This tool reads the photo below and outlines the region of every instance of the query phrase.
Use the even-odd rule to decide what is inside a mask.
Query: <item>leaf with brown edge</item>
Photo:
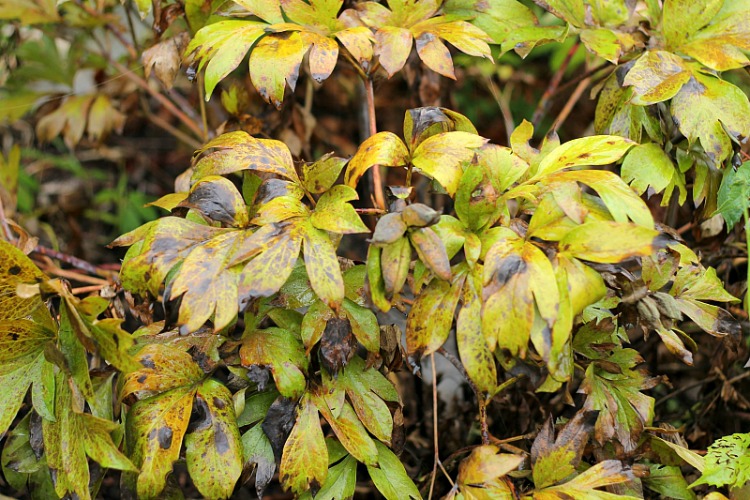
[[[512,485],[504,476],[517,469],[524,459],[521,455],[509,454],[500,454],[498,448],[492,445],[481,445],[474,448],[469,456],[460,462],[457,480],[458,491],[467,498],[486,498],[509,499],[514,498],[514,491]]]
[[[145,77],[148,79],[152,71],[167,90],[171,89],[180,67],[182,54],[189,40],[189,36],[187,32],[182,32],[175,36],[162,41],[143,51],[141,57],[144,67]]]
[[[281,108],[286,84],[288,84],[291,90],[295,89],[303,57],[308,50],[309,46],[303,42],[301,35],[297,32],[285,32],[266,36],[259,41],[252,50],[249,61],[250,77],[254,86],[265,100],[274,105],[277,109]]]
[[[223,223],[233,227],[246,227],[249,222],[249,216],[244,199],[233,183],[229,179],[219,176],[211,175],[202,178],[192,186],[187,198],[178,205],[195,209],[211,220]]]
[[[493,354],[487,347],[482,330],[481,317],[482,302],[481,297],[481,278],[476,274],[479,270],[472,270],[467,277],[462,294],[462,307],[458,315],[456,326],[456,340],[460,358],[468,376],[478,389],[484,393],[491,393],[497,388],[497,371]]]
[[[412,155],[412,162],[419,171],[436,180],[451,196],[455,195],[463,172],[462,163],[471,160],[475,153],[474,149],[483,146],[488,140],[478,135],[462,131],[452,131],[431,136],[419,144]]]
[[[616,263],[629,258],[650,255],[665,243],[659,232],[639,225],[605,221],[589,221],[568,232],[560,241],[559,247],[560,253],[584,260],[601,263]],[[601,238],[605,233],[607,238]]]
[[[61,497],[71,493],[82,499],[90,499],[89,483],[91,479],[88,457],[102,466],[133,472],[139,471],[134,464],[118,450],[111,437],[111,433],[120,427],[117,423],[80,412],[75,407],[72,393],[63,374],[58,374],[56,386],[55,409],[56,421],[42,420],[42,436],[44,440],[44,449],[48,466],[55,476],[55,492]]]
[[[270,139],[257,139],[243,131],[234,131],[222,135],[206,143],[202,148],[195,152],[195,156],[204,154],[194,165],[192,180],[194,182],[208,175],[224,175],[244,170],[250,170],[274,174],[291,180],[300,183],[289,148],[281,141]],[[211,149],[216,149],[208,153],[202,154]]]
[[[314,395],[313,399],[316,405],[338,439],[348,452],[360,462],[372,466],[376,466],[378,454],[374,442],[348,402],[344,401],[343,405],[338,410],[335,416],[323,397]]]
[[[256,330],[246,333],[243,338],[239,353],[243,367],[257,366],[270,368],[274,378],[277,388],[282,395],[289,398],[299,397],[304,391],[306,383],[305,374],[309,363],[300,334],[281,328],[274,327],[261,330]]]
[[[328,471],[328,452],[320,423],[318,409],[314,403],[311,395],[306,393],[300,401],[297,411],[297,417],[295,425],[284,446],[279,472],[281,482],[285,490],[291,490],[296,496],[310,490],[314,493],[324,484]]]
[[[243,451],[235,415],[231,393],[223,384],[213,379],[208,379],[197,388],[194,405],[197,416],[191,424],[185,437],[185,453],[188,472],[199,492],[206,498],[230,498],[242,471],[243,461]]]
[[[364,141],[349,162],[344,178],[344,183],[353,188],[356,188],[360,178],[371,168],[375,166],[398,166],[406,164],[409,157],[409,153],[403,141],[391,132],[379,132]]]
[[[347,202],[358,199],[358,195],[354,189],[346,185],[337,185],[324,193],[320,198],[311,216],[311,222],[316,228],[340,234],[349,234],[369,232],[369,229],[363,223],[351,204]]]
[[[338,178],[341,172],[348,161],[343,158],[335,157],[332,153],[328,153],[313,163],[302,165],[302,182],[305,188],[310,192],[316,194],[320,194],[325,192],[331,188]]]
[[[424,227],[409,232],[409,238],[420,260],[439,278],[447,281],[451,280],[451,274],[450,261],[444,244],[437,234],[430,227]]]
[[[175,299],[182,296],[179,311],[178,323],[182,333],[194,332],[204,325],[213,315],[213,331],[220,331],[230,324],[238,315],[238,268],[229,266],[230,261],[246,239],[254,235],[248,231],[233,231],[223,233],[203,244],[196,246],[185,259],[171,286],[170,299]]]
[[[208,100],[217,84],[234,70],[242,61],[250,47],[261,37],[265,34],[266,23],[254,21],[231,19],[209,24],[198,30],[185,51],[185,55],[192,55],[198,62],[198,71],[205,69],[205,82],[206,100]]]
[[[446,341],[453,323],[454,313],[456,309],[467,274],[463,266],[455,272],[451,282],[440,279],[433,279],[416,299],[408,315],[406,325],[406,343],[408,354],[420,357],[430,354],[440,348]]]
[[[345,295],[345,288],[342,274],[336,254],[336,250],[327,233],[313,226],[312,222],[306,220],[303,231],[304,249],[304,257],[305,265],[311,286],[320,299],[334,310],[338,309]]]
[[[243,310],[252,297],[265,297],[270,296],[277,292],[290,276],[299,255],[303,237],[302,230],[298,224],[294,223],[283,228],[281,233],[277,237],[263,245],[263,250],[246,265],[241,272],[238,291],[239,307]],[[274,246],[267,246],[272,241]]]
[[[575,472],[577,467],[581,460],[584,450],[594,429],[594,423],[597,418],[597,412],[579,410],[565,425],[558,433],[556,439],[552,418],[549,417],[532,444],[531,457],[534,483],[538,490],[558,483]]]

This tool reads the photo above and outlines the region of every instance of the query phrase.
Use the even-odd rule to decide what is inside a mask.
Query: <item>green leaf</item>
[[[326,232],[315,227],[309,222],[305,224],[303,237],[304,243],[304,255],[305,265],[311,286],[320,299],[334,310],[338,310],[345,295],[345,290],[343,278],[334,246]]]
[[[364,224],[352,206],[349,201],[358,200],[358,195],[354,189],[346,185],[337,185],[324,193],[319,200],[311,217],[312,224],[319,229],[342,234],[363,233],[370,231]]]
[[[369,287],[371,297],[374,305],[384,312],[390,311],[391,306],[390,301],[386,295],[385,284],[382,272],[381,256],[382,252],[380,248],[373,244],[368,247],[367,264],[367,276]]]
[[[537,179],[542,177],[568,168],[587,165],[606,165],[618,161],[635,143],[625,138],[617,136],[590,136],[570,141],[555,148],[544,157],[538,166],[533,178]]]
[[[393,419],[385,401],[394,402],[399,402],[398,393],[390,381],[374,368],[366,368],[365,362],[359,356],[354,356],[338,375],[337,383],[345,390],[355,412],[362,423],[377,439],[386,442],[390,442],[393,428]]]
[[[299,397],[304,391],[306,384],[305,374],[309,361],[305,353],[305,349],[299,334],[279,328],[274,327],[247,333],[243,338],[239,353],[243,366],[248,367],[254,366],[267,367],[271,370],[278,390],[283,395],[290,398]]]
[[[678,466],[666,466],[658,464],[651,464],[649,467],[649,473],[648,477],[644,478],[643,482],[646,487],[662,496],[679,500],[693,500],[697,498],[695,494],[688,489],[688,484]]]
[[[347,298],[342,303],[343,311],[350,322],[352,332],[359,342],[370,352],[377,353],[380,348],[380,331],[377,318],[371,310],[359,305]]]
[[[315,494],[315,500],[344,500],[353,498],[356,486],[357,460],[353,457],[347,455],[344,459],[329,469],[325,482],[319,491]],[[312,499],[312,496],[303,496],[302,500]]]
[[[741,488],[750,478],[750,434],[735,433],[717,440],[709,446],[705,459],[704,466],[701,477],[689,486],[692,488],[702,484],[716,486],[728,486],[732,488]]]
[[[406,164],[409,157],[409,153],[403,141],[394,134],[390,132],[379,132],[365,140],[359,147],[356,153],[350,160],[345,173],[344,180],[345,184],[353,188],[357,187],[360,178],[371,168],[375,166],[398,166]]]
[[[696,72],[675,96],[671,104],[671,112],[678,124],[679,129],[688,139],[691,144],[698,140],[715,167],[720,168],[725,160],[733,153],[731,138],[746,137],[750,128],[750,103],[747,96],[738,87],[714,77]]]
[[[276,468],[276,464],[272,446],[261,426],[257,425],[242,435],[242,441],[243,453],[246,465],[256,464],[255,482],[256,490],[259,498],[262,498],[263,491],[273,478]]]
[[[414,151],[412,157],[412,162],[419,171],[439,182],[451,196],[455,195],[459,185],[463,171],[462,164],[472,159],[475,153],[474,149],[480,147],[487,142],[487,139],[469,132],[459,131],[453,131],[434,135],[421,142]]]
[[[43,389],[43,373],[45,362],[43,349],[39,349],[38,351],[16,359],[11,363],[5,364],[0,371],[0,383],[5,388],[5,392],[0,402],[0,431],[5,432],[9,429],[22,405],[30,385],[34,384],[34,391],[48,390],[51,388]],[[50,415],[46,405],[38,409],[39,413]],[[13,335],[9,330],[8,334]],[[35,407],[40,406],[35,403]]]
[[[373,467],[368,465],[367,469],[375,485],[383,496],[388,500],[422,499],[422,498],[412,479],[408,476],[404,467],[398,457],[389,449],[384,445],[377,441],[375,442],[378,453],[379,468]]]
[[[719,11],[724,0],[709,0],[699,3],[692,2],[688,0],[665,0],[663,9],[662,28],[668,47],[673,48],[678,48],[698,30],[708,24]]]
[[[731,169],[726,169],[717,197],[717,212],[722,215],[726,223],[727,229],[732,228],[743,216],[750,203],[750,162],[744,162],[737,170]]]
[[[91,499],[89,488],[90,473],[87,456],[105,467],[114,468],[125,471],[137,472],[138,470],[128,458],[119,451],[112,440],[111,433],[120,427],[117,423],[97,418],[89,414],[80,413],[74,406],[73,395],[63,376],[59,374],[57,386],[55,406],[56,421],[42,420],[42,427],[47,464],[51,470],[55,470],[55,491],[61,498],[69,493],[74,494],[83,499]]]
[[[631,100],[631,104],[642,105],[647,105],[668,100],[674,97],[677,93],[690,79],[691,73],[683,59],[673,53],[659,50],[648,51],[637,59],[635,63],[625,77],[623,82],[623,86],[632,86],[634,95]]]
[[[296,422],[284,446],[279,470],[280,480],[286,490],[291,489],[295,495],[300,495],[309,489],[316,490],[324,484],[328,471],[328,453],[320,423],[318,410],[310,394],[305,394],[299,403]]]
[[[568,232],[559,243],[560,252],[580,259],[603,263],[616,263],[631,257],[646,256],[654,252],[660,245],[658,232],[638,225],[604,221],[590,221]],[[607,238],[601,238],[603,234],[607,234]]]
[[[650,187],[658,193],[670,188],[665,194],[665,198],[677,186],[680,190],[679,204],[684,204],[687,193],[682,175],[675,167],[669,155],[657,144],[649,143],[634,147],[626,156],[621,169],[621,175],[624,181],[629,183],[640,196]]]
[[[191,424],[191,428],[185,438],[185,450],[188,472],[199,492],[206,498],[229,498],[242,471],[243,463],[243,454],[238,426],[236,422],[231,393],[224,385],[214,379],[207,379],[197,390],[194,405],[198,410],[199,418]]]

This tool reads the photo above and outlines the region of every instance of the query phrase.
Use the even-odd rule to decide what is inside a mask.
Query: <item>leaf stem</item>
[[[375,108],[375,102],[372,76],[368,75],[364,81],[366,95],[368,122],[369,128],[368,133],[368,137],[375,135],[377,131]],[[377,208],[385,210],[386,206],[383,191],[383,184],[381,176],[381,169],[380,165],[376,165],[370,170],[371,174],[372,190],[374,195]]]
[[[434,461],[429,490],[428,500],[432,500],[439,459],[438,421],[438,403],[437,386],[436,367],[434,353],[430,353],[430,358],[431,362],[432,388],[433,420],[433,435],[434,457]]]
[[[208,142],[209,138],[209,132],[207,118],[206,105],[204,83],[204,75],[201,71],[198,75],[198,88],[200,105],[201,121],[203,130],[202,139],[204,143]]]
[[[744,209],[745,230],[746,246],[747,251],[750,256],[750,211],[746,205]],[[747,266],[747,274],[746,278],[748,282],[743,305],[744,305],[745,312],[750,312],[750,261]]]
[[[470,378],[464,367],[458,359],[452,354],[441,347],[436,351],[439,353],[455,367],[467,382],[476,396],[479,408],[479,414],[481,434],[483,444],[489,444],[490,438],[488,427],[487,414],[486,408],[488,403],[487,399],[480,389],[478,388]]]

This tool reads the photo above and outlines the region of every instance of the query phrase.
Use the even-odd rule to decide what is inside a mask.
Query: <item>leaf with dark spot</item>
[[[202,407],[198,421],[192,424],[185,438],[185,452],[188,471],[191,478],[202,495],[208,498],[229,498],[242,471],[243,458],[241,441],[233,407],[231,394],[224,385],[214,379],[207,379],[197,390],[194,405]]]
[[[274,401],[269,408],[261,425],[263,432],[269,441],[276,459],[280,460],[284,446],[291,431],[294,426],[297,401],[281,396]]]
[[[319,355],[321,364],[330,373],[335,375],[345,366],[356,351],[356,340],[352,333],[350,321],[346,318],[342,319],[337,317],[333,317],[327,321],[320,343]]]
[[[306,394],[299,403],[296,423],[284,446],[279,471],[280,480],[286,490],[291,490],[296,495],[300,495],[309,489],[316,492],[325,481],[328,471],[328,453],[320,423],[318,409],[310,395]]]
[[[250,367],[254,365],[258,365],[270,368],[279,391],[282,395],[289,397],[299,397],[303,392],[306,384],[305,373],[309,362],[299,333],[275,327],[252,331],[245,334],[239,352],[243,366]]]

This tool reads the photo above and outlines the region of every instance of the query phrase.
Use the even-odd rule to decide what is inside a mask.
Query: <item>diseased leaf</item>
[[[285,32],[264,36],[252,50],[249,60],[250,77],[253,85],[264,99],[280,110],[283,99],[285,88],[288,83],[291,90],[295,89],[303,57],[310,47],[303,42],[301,35],[297,32]]]
[[[298,407],[296,423],[284,446],[279,472],[281,482],[285,489],[291,489],[294,494],[300,495],[310,489],[315,493],[324,484],[328,471],[328,453],[318,414],[318,410],[310,394],[306,394],[301,400]]]
[[[288,147],[282,142],[270,139],[257,139],[242,131],[234,131],[222,135],[210,141],[197,151],[194,155],[203,155],[194,165],[192,180],[194,182],[208,175],[224,175],[245,170],[249,170],[270,173],[289,179],[296,183],[300,182]],[[216,150],[205,154],[210,149]]]
[[[445,343],[453,323],[454,312],[458,303],[466,276],[465,270],[454,274],[451,282],[440,279],[433,279],[416,299],[408,315],[406,325],[406,341],[408,354],[419,357],[427,355],[435,351]]]
[[[382,248],[380,257],[382,274],[386,294],[391,297],[401,292],[408,277],[409,269],[411,263],[412,247],[408,238],[402,237],[386,245]]]
[[[711,20],[719,11],[723,3],[723,0],[710,0],[697,4],[688,0],[665,0],[662,19],[664,36],[665,36],[668,47],[674,48],[678,48],[698,30],[708,24]]]
[[[497,371],[492,353],[487,347],[482,330],[481,313],[482,304],[481,299],[481,277],[472,271],[467,277],[462,294],[462,307],[458,315],[456,326],[456,340],[461,361],[469,377],[480,390],[485,393],[492,393],[497,386]]]
[[[316,405],[331,427],[335,435],[348,452],[359,461],[367,465],[374,466],[378,465],[378,452],[374,442],[348,402],[344,402],[340,408],[336,408],[338,414],[334,415],[333,410],[329,409],[328,405],[323,397],[313,397]]]
[[[273,327],[246,333],[243,338],[239,353],[243,366],[248,367],[256,366],[269,368],[273,375],[278,390],[283,396],[291,398],[298,397],[303,393],[306,383],[305,374],[309,361],[305,353],[305,349],[299,334],[281,328]]]
[[[236,68],[244,58],[250,48],[265,32],[266,24],[261,22],[231,19],[210,24],[198,30],[185,51],[186,54],[192,54],[199,62],[197,71],[206,70],[205,81],[206,100],[208,100],[217,84]]]
[[[659,50],[648,51],[637,59],[635,63],[625,77],[623,82],[623,86],[632,86],[634,95],[631,100],[631,104],[642,105],[647,105],[668,100],[674,97],[677,93],[690,78],[691,73],[683,59],[673,53]]]
[[[368,351],[376,353],[380,350],[380,331],[377,318],[372,311],[359,305],[347,298],[342,302],[342,308],[351,325],[352,332],[356,338]]]
[[[213,221],[220,222],[236,227],[244,227],[248,225],[249,217],[244,199],[232,182],[226,178],[214,175],[203,177],[193,185],[187,197],[179,206],[194,208]]]
[[[323,193],[330,189],[336,181],[348,160],[334,156],[330,153],[325,155],[315,162],[310,164],[304,164],[302,167],[302,181],[305,188],[312,193],[318,194]]]
[[[111,433],[120,427],[117,423],[102,419],[77,411],[71,391],[62,374],[57,376],[55,405],[55,421],[42,420],[42,427],[45,452],[49,468],[55,472],[55,491],[61,497],[69,493],[74,494],[83,499],[91,499],[89,488],[90,472],[87,456],[103,466],[134,472],[138,470],[128,458],[119,451],[112,440]]]
[[[746,95],[738,87],[714,77],[695,72],[691,78],[673,98],[671,104],[671,112],[675,119],[681,132],[693,143],[698,140],[714,166],[720,168],[725,160],[733,153],[730,136],[735,138],[747,136],[750,125],[750,103]]]
[[[346,185],[337,185],[332,188],[323,194],[319,200],[311,217],[311,222],[316,228],[332,232],[343,234],[362,233],[370,231],[364,224],[349,202],[358,199],[358,195],[354,189]]]
[[[266,486],[272,481],[276,468],[276,463],[274,457],[274,453],[271,444],[262,429],[261,425],[256,425],[242,436],[243,455],[247,464],[256,464],[255,482],[256,490],[259,498],[262,498],[262,494]]]
[[[191,425],[185,438],[185,451],[188,473],[202,495],[208,498],[229,498],[242,471],[243,453],[230,392],[222,383],[212,379],[208,379],[198,387],[194,404],[198,417]]]
[[[334,246],[326,232],[314,227],[312,223],[307,223],[304,228],[304,260],[311,286],[320,299],[333,309],[338,310],[345,294],[345,290],[343,278]]]
[[[433,230],[428,227],[424,227],[409,232],[409,239],[417,253],[420,260],[439,278],[446,281],[451,280],[451,274],[450,262],[444,244]]]
[[[462,163],[471,160],[475,153],[472,149],[479,148],[488,141],[484,138],[468,132],[460,131],[453,131],[438,134],[430,137],[420,143],[414,151],[412,157],[412,162],[419,171],[439,182],[450,195],[454,195],[459,185],[463,170]]]

